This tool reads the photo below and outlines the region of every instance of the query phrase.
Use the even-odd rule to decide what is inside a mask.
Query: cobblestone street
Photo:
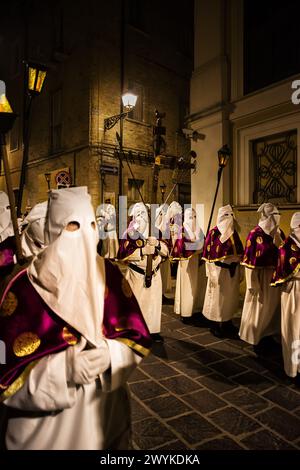
[[[186,326],[172,313],[173,305],[163,305],[163,333],[165,344],[156,343],[150,356],[144,361],[131,378],[130,387],[132,396],[133,448],[148,450],[154,449],[177,450],[188,449],[211,450],[239,450],[243,449],[260,450],[281,450],[300,449],[300,390],[284,375],[279,352],[258,359],[251,346],[239,340],[221,340],[212,336],[206,326]]]

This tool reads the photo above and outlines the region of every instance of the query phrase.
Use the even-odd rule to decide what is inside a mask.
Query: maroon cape
[[[288,237],[284,242],[279,249],[279,253],[276,270],[274,271],[272,280],[271,285],[274,286],[284,283],[290,280],[294,276],[295,276],[300,269],[300,248],[296,244],[292,238]]]
[[[233,234],[225,243],[221,243],[220,238],[221,234],[217,227],[212,228],[209,232],[205,242],[202,259],[203,259],[209,262],[221,261],[225,259],[229,256],[234,255],[243,256],[243,246],[238,234],[235,230]]]
[[[260,226],[256,226],[249,234],[246,241],[245,249],[242,264],[250,268],[276,267],[278,254],[278,249],[273,242],[273,237],[265,233]]]

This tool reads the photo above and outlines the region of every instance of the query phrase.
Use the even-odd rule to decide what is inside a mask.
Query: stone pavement
[[[239,450],[243,449],[260,450],[278,450],[300,449],[300,390],[284,375],[280,353],[276,352],[263,358],[257,358],[252,347],[239,340],[221,340],[212,336],[206,326],[199,327],[184,325],[172,312],[173,306],[164,304],[162,317],[165,344],[155,344],[151,355],[143,361],[130,380],[130,387],[132,398],[133,442],[134,449],[180,450],[185,449],[214,450]]]

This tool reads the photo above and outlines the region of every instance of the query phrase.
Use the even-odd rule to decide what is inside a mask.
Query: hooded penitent
[[[24,231],[22,232],[21,241],[22,249],[24,257],[30,257],[36,255],[45,248],[45,225],[47,210],[48,202],[46,201],[41,203],[36,204],[25,218],[21,225],[25,227]]]
[[[0,401],[15,393],[24,383],[31,368],[35,365],[35,361],[46,355],[56,353],[76,343],[81,335],[93,346],[98,346],[103,338],[115,339],[124,343],[140,355],[148,354],[150,343],[149,334],[136,300],[127,282],[118,269],[108,261],[104,261],[96,252],[97,234],[94,211],[86,187],[54,190],[49,195],[49,202],[45,232],[47,246],[31,262],[28,268],[21,271],[10,281],[0,301],[0,323],[1,339],[6,343],[6,364],[0,364]],[[77,230],[73,231],[65,230],[71,221]]]
[[[231,206],[230,205],[226,205],[226,206],[219,208],[217,220],[217,227],[220,232],[220,239],[221,243],[224,243],[233,235],[234,231],[234,214]]]
[[[114,259],[117,255],[119,247],[118,238],[116,230],[116,216],[115,207],[111,204],[102,204],[97,207],[96,214],[96,218],[98,226],[99,238],[99,243],[97,248],[99,255],[105,258],[109,258]]]
[[[226,259],[228,256],[235,255],[242,255],[243,251],[243,245],[235,228],[236,222],[231,205],[227,205],[220,208],[218,212],[217,223],[216,227],[211,229],[206,239],[203,254],[204,259],[209,262],[213,262]]]
[[[282,242],[282,238],[283,234],[279,228],[280,218],[280,214],[275,206],[271,203],[264,203],[259,207],[258,211],[260,215],[260,219],[258,224],[266,234],[270,235],[273,239],[274,244],[278,247]]]
[[[117,238],[116,229],[116,216],[115,207],[111,204],[106,204],[101,205],[97,207],[96,212],[96,218],[98,226],[100,239],[102,236],[112,238]]]
[[[198,223],[196,211],[192,208],[186,208],[184,214],[184,220],[183,224],[185,236],[185,238],[191,242],[195,242],[195,249],[200,251],[203,247],[204,241],[204,234]]]

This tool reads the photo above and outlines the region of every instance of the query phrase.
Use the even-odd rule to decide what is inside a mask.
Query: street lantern
[[[166,184],[163,182],[160,186],[161,196],[162,200],[162,204],[164,201],[164,197],[166,190]]]
[[[135,107],[138,96],[130,92],[126,92],[126,93],[122,95],[122,101],[124,109],[126,109],[128,113],[129,112]]]
[[[21,214],[21,210],[25,180],[26,170],[29,154],[29,138],[30,134],[29,130],[30,124],[30,113],[33,99],[41,93],[47,72],[47,68],[41,64],[30,62],[24,62],[26,69],[26,75],[24,91],[25,95],[24,98],[23,121],[23,156],[20,175],[18,199],[17,204],[17,213],[20,218]]]
[[[47,184],[48,188],[48,190],[50,190],[51,174],[52,173],[48,172],[44,174]]]
[[[215,205],[219,188],[221,178],[223,170],[226,166],[231,155],[231,153],[230,149],[226,143],[222,148],[218,150],[218,157],[219,165],[217,181],[217,185],[215,193],[211,211],[207,229],[206,236],[208,235],[213,215]]]
[[[231,155],[231,152],[227,144],[225,145],[223,145],[221,149],[218,150],[218,154],[219,166],[221,168],[227,167],[226,166]]]
[[[39,95],[41,93],[44,81],[46,77],[47,71],[46,67],[40,64],[32,63],[26,63],[27,70],[28,90],[29,94],[33,96]]]
[[[15,113],[13,113],[12,109],[6,96],[6,89],[5,82],[1,80],[0,81],[0,132],[2,135],[5,134],[12,129],[14,123],[17,116]]]
[[[138,96],[130,92],[126,92],[126,93],[122,95],[122,101],[123,107],[126,111],[121,113],[104,119],[104,129],[105,131],[110,129],[113,128],[118,121],[125,118],[133,109],[135,107]]]

